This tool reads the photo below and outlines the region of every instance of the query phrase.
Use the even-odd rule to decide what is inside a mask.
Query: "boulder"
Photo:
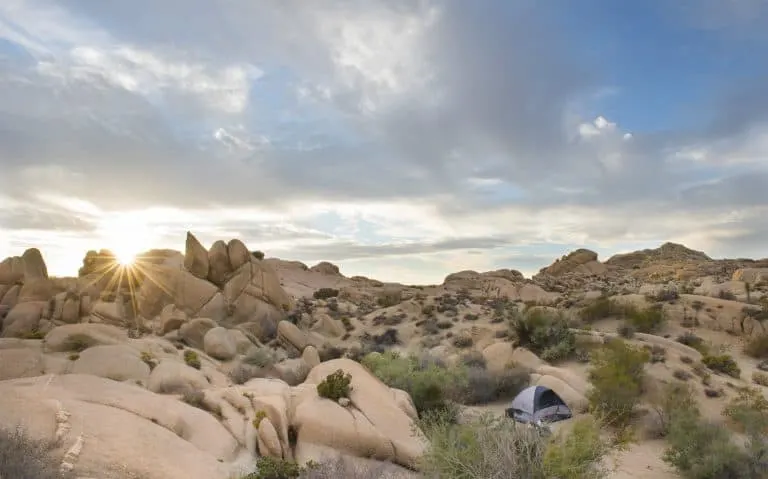
[[[45,364],[41,350],[37,348],[33,348],[17,347],[19,348],[0,349],[0,381],[19,378],[30,377],[35,377],[44,374],[45,368]]]
[[[147,388],[153,392],[163,394],[182,394],[189,391],[205,389],[211,386],[204,373],[183,363],[178,360],[170,359],[164,359],[151,371],[148,381]]]
[[[44,347],[47,352],[69,352],[75,349],[84,349],[95,346],[102,345],[111,345],[124,344],[128,342],[127,332],[120,328],[110,325],[87,323],[78,324],[64,325],[56,327],[46,334],[44,341]]]
[[[184,266],[187,271],[197,277],[204,280],[208,278],[210,265],[209,262],[208,252],[205,248],[191,232],[187,232],[185,248]]]
[[[226,243],[220,240],[214,243],[208,253],[209,263],[210,266],[209,271],[208,280],[212,283],[218,286],[222,286],[225,283],[232,271],[230,265],[228,249]]]
[[[313,395],[311,389],[302,397],[295,410],[293,422],[298,432],[297,450],[307,443],[330,447],[350,455],[391,461],[414,469],[418,460],[425,452],[428,442],[416,427],[411,417],[400,408],[391,389],[361,365],[349,359],[334,359],[320,364],[311,370],[304,384],[317,385],[330,374],[339,369],[351,375],[350,407],[345,408],[334,402],[317,396],[316,388]]]
[[[285,348],[294,350],[300,353],[303,352],[304,348],[309,344],[307,335],[295,325],[287,320],[284,320],[279,322],[277,329],[277,339]]]
[[[211,302],[218,292],[218,287],[205,280],[201,279],[186,271],[166,264],[147,266],[147,275],[151,277],[152,281],[144,281],[137,294],[138,314],[146,318],[153,318],[160,314],[163,308],[169,304],[173,304],[191,317],[199,316],[201,310]]]
[[[236,271],[244,265],[251,261],[252,256],[246,245],[240,239],[232,239],[227,245],[227,249],[230,267],[230,271]]]
[[[70,450],[64,461],[73,468],[73,477],[88,478],[117,478],[140,477],[144,479],[164,479],[182,477],[186,479],[227,479],[232,477],[232,466],[239,450],[234,437],[211,414],[170,397],[155,394],[131,384],[117,382],[89,375],[69,374],[54,377],[28,378],[0,382],[0,426],[9,427],[22,426],[32,438],[53,442],[58,440],[57,457]]]
[[[34,332],[39,331],[41,327],[40,323],[49,307],[48,301],[32,301],[18,304],[9,311],[3,320],[2,337],[23,337],[28,336]]]
[[[35,280],[48,280],[48,273],[46,265],[41,253],[37,248],[26,249],[21,258],[24,270],[24,282],[26,283]]]
[[[226,361],[230,360],[236,356],[237,352],[237,344],[233,335],[226,328],[220,327],[214,327],[206,332],[203,339],[203,348],[206,354],[215,359]]]
[[[182,325],[179,331],[180,338],[189,346],[193,348],[203,350],[204,348],[204,338],[207,332],[218,325],[212,320],[208,318],[195,318]]]
[[[146,384],[150,374],[150,367],[141,359],[139,351],[127,345],[102,345],[89,348],[79,354],[79,358],[73,362],[72,373],[79,374],[87,374],[119,381],[134,380]]]
[[[501,373],[508,369],[513,362],[514,352],[514,346],[509,342],[505,341],[492,344],[483,349],[482,355],[486,362],[486,367],[488,371],[496,374]]]

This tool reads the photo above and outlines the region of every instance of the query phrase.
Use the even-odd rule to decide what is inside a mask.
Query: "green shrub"
[[[520,346],[526,347],[547,361],[556,361],[565,359],[574,354],[576,341],[574,333],[570,329],[566,321],[560,313],[554,313],[536,308],[517,315],[511,320],[511,326]]]
[[[592,479],[606,475],[606,471],[601,466],[601,460],[609,450],[608,444],[601,436],[601,431],[596,422],[588,419],[577,420],[568,434],[557,436],[547,445],[543,459],[543,470],[545,478],[572,479]]]
[[[317,385],[317,391],[319,396],[335,401],[337,401],[342,398],[348,398],[351,390],[351,374],[347,373],[340,369],[328,375],[322,382]]]
[[[185,350],[183,355],[185,363],[189,366],[199,370],[201,367],[201,362],[198,355],[195,351],[187,349]]]
[[[594,351],[591,358],[592,367],[588,374],[593,387],[587,394],[592,411],[606,417],[606,423],[619,426],[624,425],[631,419],[642,392],[642,385],[644,377],[644,366],[650,359],[649,353],[642,349],[635,348],[618,339],[614,339],[601,348]]]
[[[574,426],[571,433],[547,439],[535,428],[522,427],[511,421],[485,414],[475,421],[461,425],[453,424],[449,418],[437,416],[421,423],[422,429],[430,442],[430,446],[419,462],[419,468],[425,477],[438,477],[464,479],[498,478],[550,479],[555,477],[565,479],[602,478],[607,476],[600,463],[608,450],[607,443],[601,440],[597,426],[588,420],[580,420]]]
[[[755,358],[760,359],[768,358],[768,334],[764,333],[751,338],[747,343],[744,348],[744,353],[751,357]]]
[[[409,393],[420,416],[432,411],[444,411],[450,409],[449,401],[459,401],[468,383],[467,368],[460,366],[448,369],[442,362],[431,358],[403,357],[394,352],[389,351],[384,353],[372,353],[364,357],[361,362],[367,368],[377,377],[390,387],[403,390]]]
[[[685,332],[685,333],[677,337],[676,341],[680,343],[690,347],[698,351],[704,355],[706,355],[708,351],[708,347],[703,339],[695,334],[691,332]]]
[[[703,357],[702,362],[711,370],[725,374],[734,378],[740,378],[741,371],[736,362],[730,355],[723,354],[721,355],[707,355]]]
[[[402,302],[402,292],[399,290],[388,290],[390,291],[385,291],[379,294],[376,301],[379,306],[384,308],[394,306]]]
[[[327,299],[334,297],[338,297],[339,293],[339,289],[329,288],[321,288],[317,290],[313,293],[314,299],[322,300]]]
[[[261,251],[252,251],[251,253],[253,257],[254,257],[259,260],[263,260],[265,256],[265,253]]]
[[[579,316],[582,321],[586,323],[590,323],[613,316],[619,315],[621,313],[622,309],[616,302],[606,297],[601,297],[594,300],[579,311]]]
[[[689,479],[752,478],[757,479],[762,476],[749,475],[749,459],[742,449],[731,440],[731,434],[724,426],[703,421],[694,407],[687,410],[680,410],[670,421],[666,438],[668,445],[663,457],[664,461],[675,467],[682,477]]]
[[[665,323],[667,319],[660,305],[655,305],[648,308],[642,309],[631,307],[626,307],[624,313],[627,321],[637,332],[646,333],[652,333],[658,331]]]
[[[484,404],[503,399],[512,399],[523,389],[530,384],[530,371],[512,364],[501,372],[493,373],[484,368],[470,367],[466,369],[467,384],[459,398],[463,403],[473,405]]]
[[[257,411],[254,418],[252,422],[253,428],[258,429],[262,420],[263,420],[268,417],[267,416],[266,412],[262,410],[258,410],[260,411]]]
[[[306,467],[302,467],[298,463],[269,456],[261,456],[256,463],[257,471],[247,475],[241,479],[297,479],[307,472],[307,470],[312,468],[314,464],[310,464]]]

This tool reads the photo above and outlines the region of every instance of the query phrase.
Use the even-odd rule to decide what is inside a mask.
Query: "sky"
[[[207,246],[217,239],[239,238],[269,257],[339,264],[343,273],[406,283],[439,283],[450,271],[513,268],[529,275],[575,248],[585,247],[607,256],[674,241],[717,257],[767,257],[768,245],[768,0],[354,0],[134,0],[130,2],[87,0],[2,0],[0,14],[0,257],[21,254],[27,247],[40,247],[53,275],[75,275],[87,249],[109,248],[126,255],[153,247],[183,250],[186,231],[190,230]]]

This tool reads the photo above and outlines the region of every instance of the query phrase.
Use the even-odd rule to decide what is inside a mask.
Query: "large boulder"
[[[25,283],[32,280],[48,280],[48,274],[47,267],[40,251],[36,248],[32,248],[27,250],[23,253],[21,258],[24,268],[24,281]]]
[[[227,245],[227,249],[230,266],[230,271],[236,271],[252,259],[252,255],[245,244],[240,239],[232,239]]]
[[[208,253],[209,264],[210,266],[209,271],[208,280],[218,286],[221,286],[225,283],[232,271],[230,263],[227,245],[224,241],[219,240],[214,243]]]
[[[9,311],[2,323],[2,337],[23,337],[31,335],[32,333],[41,329],[41,320],[45,318],[49,310],[49,303],[46,301],[31,301],[18,304]]]
[[[336,359],[320,364],[311,370],[304,385],[317,385],[330,374],[339,369],[351,375],[350,405],[345,408],[335,402],[319,397],[315,388],[307,390],[300,396],[293,415],[293,424],[297,431],[296,456],[303,460],[312,458],[308,451],[313,450],[312,445],[329,447],[351,455],[395,462],[406,467],[415,468],[418,460],[425,452],[428,442],[415,425],[408,411],[401,408],[398,394],[379,380],[360,364],[348,359]]]
[[[153,318],[161,313],[164,307],[169,304],[173,304],[191,317],[198,316],[200,311],[217,296],[218,290],[216,286],[205,280],[197,277],[191,273],[180,268],[176,268],[169,264],[165,263],[159,266],[147,266],[147,275],[153,279],[144,281],[137,295],[138,311],[140,315],[146,318]],[[222,310],[216,313],[223,318],[225,311]]]
[[[127,345],[102,345],[89,348],[79,354],[73,365],[72,372],[76,374],[87,374],[119,381],[133,380],[146,384],[150,374],[150,368],[141,358],[139,351]]]
[[[132,477],[151,479],[185,478],[190,479],[227,479],[232,477],[232,467],[239,449],[234,437],[210,413],[186,404],[174,398],[155,394],[137,386],[88,375],[69,374],[60,376],[18,379],[0,382],[0,425],[12,428],[21,425],[32,438],[58,443],[54,456],[72,469],[73,477],[113,479]]]
[[[220,327],[216,327],[207,331],[203,339],[203,346],[205,353],[215,359],[226,361],[230,360],[236,356],[238,346],[233,335],[226,328]]]
[[[67,352],[86,349],[90,347],[101,345],[111,345],[124,344],[128,342],[128,336],[126,331],[120,328],[114,326],[103,324],[81,323],[83,324],[76,324],[64,325],[56,327],[46,334],[44,343],[46,352]]]
[[[208,255],[208,252],[205,248],[191,232],[187,232],[185,250],[184,265],[186,270],[195,276],[201,279],[207,279],[210,267]]]

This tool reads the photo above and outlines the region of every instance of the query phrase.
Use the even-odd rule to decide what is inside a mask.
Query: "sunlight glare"
[[[104,248],[108,249],[114,253],[118,263],[122,266],[131,266],[135,260],[137,255],[151,248],[151,230],[147,223],[137,214],[129,214],[114,214],[107,217],[102,220],[99,227],[101,240]]]

